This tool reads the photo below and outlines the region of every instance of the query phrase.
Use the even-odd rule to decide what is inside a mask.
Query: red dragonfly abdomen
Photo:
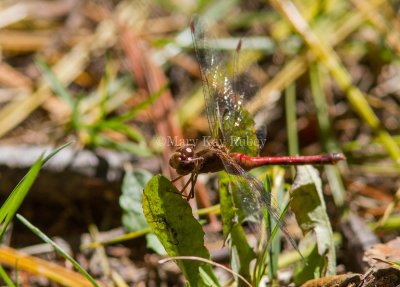
[[[270,157],[266,156],[262,157],[256,156],[249,156],[244,154],[238,153],[233,153],[229,155],[231,155],[236,161],[239,164],[246,170],[266,165],[301,165],[310,164],[315,165],[334,164],[341,160],[345,159],[344,155],[340,153],[324,154],[319,155],[303,156],[276,156]]]

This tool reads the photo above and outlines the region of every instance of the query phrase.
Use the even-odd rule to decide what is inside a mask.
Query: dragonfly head
[[[177,149],[177,151],[172,154],[169,161],[170,166],[176,169],[177,173],[181,175],[185,175],[191,173],[193,170],[195,166],[195,162],[193,161],[195,153],[193,147],[194,146],[187,145],[181,147]]]

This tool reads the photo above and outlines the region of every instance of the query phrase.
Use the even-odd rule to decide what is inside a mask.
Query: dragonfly
[[[340,153],[325,154],[306,156],[257,156],[260,141],[257,139],[253,117],[244,109],[244,104],[248,87],[241,85],[237,69],[242,40],[239,41],[236,49],[233,53],[233,65],[229,65],[230,58],[226,59],[221,51],[215,48],[199,18],[195,17],[190,24],[194,47],[201,74],[205,104],[205,110],[208,120],[212,140],[198,151],[193,145],[182,145],[171,155],[169,163],[176,171],[179,176],[175,180],[187,175],[191,176],[181,191],[183,195],[183,191],[191,184],[190,192],[186,196],[188,200],[194,197],[194,187],[199,174],[223,171],[227,173],[231,190],[234,195],[237,208],[243,210],[243,220],[260,221],[263,216],[263,208],[267,209],[272,218],[279,224],[282,231],[291,239],[281,221],[271,193],[265,191],[263,184],[247,171],[257,167],[267,165],[297,165],[312,164],[316,165],[333,164],[345,159],[344,155]]]

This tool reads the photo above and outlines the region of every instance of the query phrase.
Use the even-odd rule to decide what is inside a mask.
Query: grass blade
[[[308,24],[291,1],[282,1],[272,0],[272,3],[292,25],[301,36],[315,55],[327,68],[340,87],[346,94],[348,101],[361,118],[366,122],[382,142],[388,153],[392,158],[399,169],[400,167],[400,148],[395,141],[390,135],[382,126],[380,121],[372,109],[362,91],[352,84],[352,79],[349,73],[341,63],[339,58],[330,45],[319,39],[315,33],[311,29]]]
[[[311,89],[313,98],[317,111],[318,122],[320,130],[320,135],[325,151],[332,153],[337,152],[341,152],[333,136],[332,128],[330,123],[328,107],[323,91],[320,74],[320,71],[318,65],[311,65],[310,70],[310,75]],[[344,203],[344,197],[345,191],[342,179],[341,180],[339,167],[336,165],[332,165],[330,166],[325,166],[324,168],[326,172],[336,206],[341,207]]]
[[[73,97],[60,81],[55,74],[47,64],[43,58],[39,57],[37,57],[35,61],[35,63],[42,73],[44,77],[48,82],[53,91],[68,104],[71,109],[72,110],[75,106]]]
[[[99,286],[96,281],[92,278],[88,272],[81,267],[77,261],[76,261],[69,255],[59,246],[42,232],[21,215],[17,214],[16,217],[27,227],[36,235],[40,238],[45,242],[49,244],[54,248],[56,252],[71,263],[87,280],[91,282],[93,286],[99,287]]]
[[[0,209],[0,221],[2,224],[0,231],[0,240],[1,240],[8,225],[11,221],[20,206],[27,194],[32,185],[36,179],[42,166],[50,159],[61,150],[71,144],[71,142],[61,146],[53,151],[47,156],[43,160],[43,155],[38,159],[23,178],[17,185],[12,192]]]
[[[2,266],[0,264],[0,276],[3,280],[5,284],[9,287],[15,287],[15,285]]]
[[[285,105],[286,121],[286,125],[288,137],[288,143],[289,155],[299,155],[299,147],[297,131],[296,103],[296,88],[295,83],[291,83],[290,85],[286,87],[285,94]],[[291,167],[292,176],[294,177],[295,173],[295,168]]]
[[[29,272],[29,273],[46,277],[52,281],[58,283],[58,285],[67,286],[91,287],[92,285],[86,278],[79,273],[66,267],[54,263],[37,257],[31,256],[4,245],[0,246],[0,265],[5,266],[19,270],[22,272]],[[15,285],[20,286],[18,282],[18,278],[17,276]]]
[[[12,192],[3,205],[0,210],[0,221],[2,224],[0,231],[0,241],[3,236],[8,225],[11,221],[24,199],[35,180],[43,164],[42,155],[35,163],[21,181],[17,185]]]

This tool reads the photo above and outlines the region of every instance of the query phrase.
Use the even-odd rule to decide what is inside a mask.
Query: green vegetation
[[[247,1],[127,1],[15,1],[0,4],[0,38],[2,57],[0,71],[0,181],[17,183],[14,189],[1,190],[4,201],[0,209],[0,277],[7,286],[27,286],[44,277],[48,286],[54,283],[72,286],[129,286],[133,284],[209,286],[258,286],[266,280],[273,285],[293,283],[299,286],[310,280],[333,276],[338,272],[353,272],[350,262],[371,254],[345,245],[356,238],[343,231],[349,219],[356,215],[365,226],[358,226],[386,247],[375,249],[388,265],[397,268],[400,258],[391,258],[393,246],[384,240],[398,236],[399,225],[400,125],[400,23],[397,16],[400,7],[397,1],[378,0],[326,1],[295,0]],[[255,133],[267,133],[265,146],[231,144],[228,151],[263,156],[343,153],[347,159],[334,165],[289,167],[285,166],[258,167],[241,178],[227,160],[218,172],[180,177],[169,163],[170,155],[187,142],[196,143],[198,151],[210,133],[209,124],[215,137],[228,135],[240,140],[259,143]],[[41,193],[31,192],[44,164],[63,160],[53,156],[62,153],[67,145],[74,151],[89,150],[98,157],[92,173],[71,162],[65,179],[55,166],[49,167],[59,184],[40,185]],[[203,94],[230,90],[226,82],[206,87],[201,86],[226,76],[232,82],[241,103],[230,112],[222,108],[223,96],[215,107],[208,102],[214,99]],[[72,141],[48,154],[26,164],[27,154],[21,153],[16,164],[10,164],[5,147],[36,146],[57,146]],[[207,43],[199,42],[196,47],[205,48],[197,59],[192,43],[190,22],[194,14],[206,22]],[[38,236],[50,249],[53,256],[25,255],[17,249],[37,244]],[[207,66],[207,49],[220,56],[213,69]],[[77,182],[76,173],[81,181],[79,189],[68,192],[58,187]],[[202,159],[196,158],[188,173],[201,169]],[[283,282],[279,272],[284,268],[290,271],[290,277]],[[72,251],[63,248],[53,236],[63,238]],[[207,108],[221,117],[207,120]],[[102,157],[106,153],[122,155],[120,162],[112,157]],[[195,190],[195,199],[185,198],[191,188]],[[234,122],[239,113],[242,117],[239,125]],[[56,212],[66,209],[65,218]],[[23,170],[25,177],[15,179]],[[199,72],[199,62],[206,68]]]

